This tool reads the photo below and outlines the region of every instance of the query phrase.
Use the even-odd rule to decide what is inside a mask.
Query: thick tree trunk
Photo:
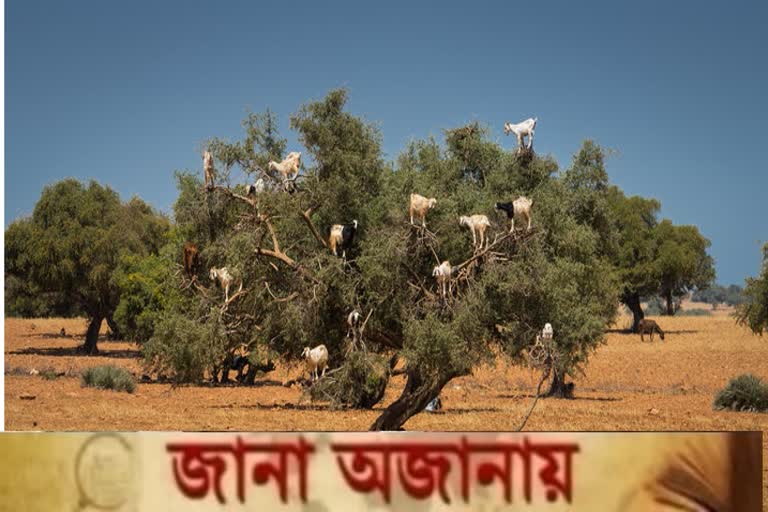
[[[112,315],[108,315],[106,318],[107,323],[111,333],[111,337],[110,339],[114,340],[118,340],[123,339],[118,325],[113,319]]]
[[[443,387],[453,378],[458,375],[448,374],[442,375],[434,379],[426,379],[416,370],[408,370],[406,385],[400,397],[388,407],[384,411],[371,426],[368,430],[375,431],[387,431],[398,430],[411,417],[418,413],[422,412],[431,400],[438,396]]]
[[[549,390],[546,396],[548,397],[563,398],[573,398],[573,383],[566,383],[564,377],[557,372],[554,372],[553,379]]]
[[[97,343],[99,332],[103,319],[100,315],[96,317],[92,317],[90,321],[87,329],[85,342],[82,348],[85,353],[89,355],[94,355],[98,353]]]
[[[674,301],[671,291],[665,292],[666,308],[666,314],[669,316],[673,316],[676,312]]]
[[[633,321],[631,330],[634,334],[638,332],[638,324],[644,317],[644,313],[641,306],[640,297],[638,293],[630,293],[628,292],[624,294],[623,301],[625,305],[629,308],[633,315]]]

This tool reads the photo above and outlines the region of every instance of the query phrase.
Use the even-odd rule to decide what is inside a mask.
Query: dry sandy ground
[[[314,405],[302,397],[301,390],[283,387],[279,383],[299,375],[299,368],[279,368],[255,387],[179,387],[155,383],[139,384],[134,394],[82,388],[77,373],[82,368],[105,364],[121,365],[140,375],[137,346],[128,343],[100,342],[101,355],[92,358],[73,354],[73,349],[80,344],[85,331],[85,321],[54,319],[32,320],[7,319],[5,325],[5,430],[232,430],[236,431],[289,430],[366,430],[383,406],[397,398],[405,379],[395,376],[383,404],[372,411],[335,412],[322,405]],[[732,318],[722,312],[710,317],[655,318],[668,333],[665,343],[641,343],[638,336],[612,332],[590,360],[585,376],[576,379],[576,400],[541,400],[529,420],[526,430],[632,431],[685,430],[768,430],[768,414],[712,411],[713,396],[731,377],[750,372],[768,381],[768,341],[736,326]],[[477,369],[474,375],[452,381],[441,394],[444,407],[442,413],[417,415],[404,426],[408,430],[515,430],[530,404],[538,376],[530,370],[509,366],[501,361],[496,366]],[[30,369],[52,368],[69,375],[50,381],[28,374]],[[59,337],[60,327],[65,327],[70,337]],[[34,400],[21,400],[21,395],[34,395]]]

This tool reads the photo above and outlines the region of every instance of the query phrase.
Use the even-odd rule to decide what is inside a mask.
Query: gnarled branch
[[[319,232],[314,225],[311,219],[311,214],[320,206],[312,206],[305,211],[301,214],[303,219],[307,225],[314,236],[318,241],[324,248],[328,248],[328,244],[323,238]]]

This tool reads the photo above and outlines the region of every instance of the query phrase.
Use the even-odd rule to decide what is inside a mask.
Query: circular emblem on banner
[[[80,495],[80,507],[93,507],[105,510],[113,510],[122,506],[130,497],[133,491],[134,463],[134,456],[131,445],[120,435],[112,433],[105,433],[92,436],[81,447],[76,459],[75,476]]]

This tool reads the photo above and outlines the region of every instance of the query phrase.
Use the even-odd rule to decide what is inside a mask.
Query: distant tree
[[[701,235],[696,226],[675,226],[668,220],[664,220],[655,227],[656,251],[654,264],[660,285],[660,294],[666,301],[666,315],[672,315],[676,312],[674,303],[694,289],[703,290],[710,286],[716,276],[712,257],[706,251],[711,244],[710,241]]]
[[[608,192],[608,200],[612,210],[612,218],[618,233],[618,245],[612,260],[621,284],[620,300],[633,314],[632,332],[636,332],[639,321],[644,318],[641,302],[643,298],[658,295],[660,288],[656,265],[656,252],[655,229],[657,225],[657,214],[661,204],[656,199],[648,199],[637,196],[626,197],[618,187],[611,187]]]
[[[754,333],[762,335],[765,330],[768,330],[768,244],[763,245],[763,257],[762,268],[759,276],[755,278],[747,278],[744,290],[745,302],[738,306],[736,314],[737,320],[741,325],[748,326]]]
[[[716,307],[720,304],[726,304],[730,306],[737,306],[744,303],[745,299],[743,289],[741,286],[733,284],[728,286],[714,285],[701,290],[695,290],[692,296],[692,300],[696,302],[703,302]]]
[[[19,219],[9,226],[5,234],[6,274],[29,283],[30,290],[56,294],[59,299],[71,305],[73,312],[87,316],[89,322],[83,350],[90,355],[96,353],[98,333],[103,320],[107,320],[113,333],[118,334],[119,328],[112,318],[120,298],[120,290],[114,279],[114,273],[122,254],[144,255],[158,252],[169,222],[136,197],[123,204],[114,191],[93,181],[86,186],[74,179],[67,179],[44,188],[31,217]]]

